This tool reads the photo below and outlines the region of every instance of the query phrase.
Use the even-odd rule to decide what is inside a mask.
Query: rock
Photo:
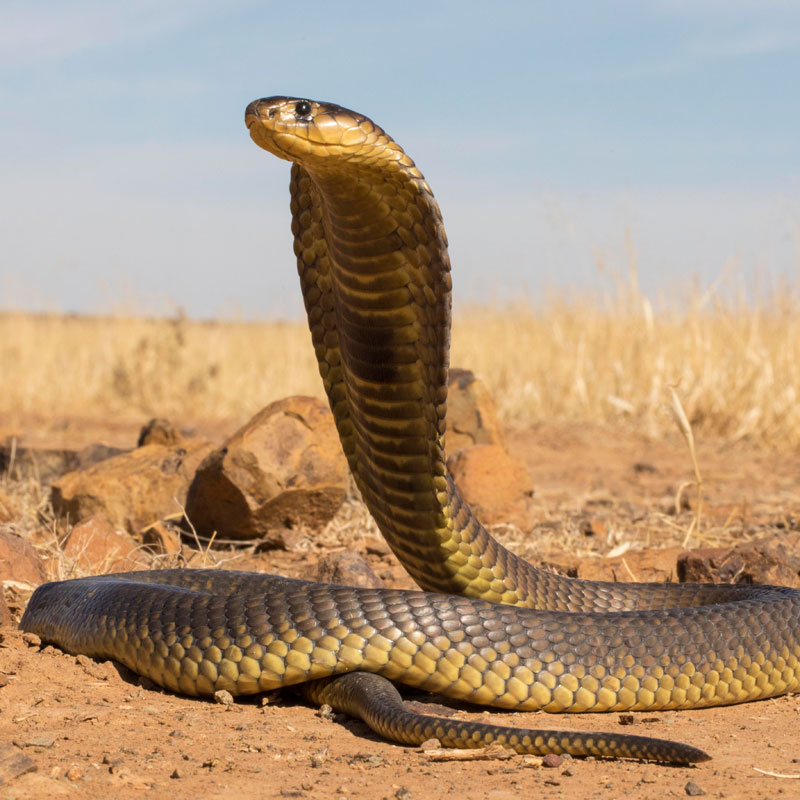
[[[189,518],[199,533],[207,538],[215,531],[221,538],[247,540],[262,538],[276,528],[322,527],[331,519],[340,506],[346,495],[348,468],[328,406],[314,398],[297,396],[284,399],[267,406],[229,439],[222,447],[210,454],[200,466],[189,490],[186,509]]]
[[[6,744],[0,744],[0,786],[4,784],[10,783],[13,779],[25,774],[36,770],[36,765],[34,761],[19,748],[13,744],[8,743]]]
[[[115,456],[130,452],[128,449],[116,448],[100,443],[93,443],[85,447],[77,452],[77,468],[84,469]]]
[[[498,420],[495,406],[489,393],[484,384],[471,371],[454,367],[449,370],[447,421],[447,429],[445,437],[446,450],[451,456],[464,447],[480,444],[495,444],[505,448],[504,434]]]
[[[301,529],[300,531],[283,527],[269,531],[260,541],[255,552],[262,552],[270,550],[282,550],[288,552],[297,552],[301,551],[308,541],[308,536]]]
[[[362,546],[367,554],[376,555],[382,558],[390,555],[391,549],[383,538],[373,537],[364,538]]]
[[[740,544],[727,548],[706,548],[693,550],[682,554],[678,561],[678,577],[683,582],[739,583],[781,585],[800,589],[800,532],[780,534],[760,540]]]
[[[12,522],[18,515],[18,511],[14,503],[2,489],[0,489],[0,523]]]
[[[178,555],[181,551],[181,539],[180,535],[163,521],[160,520],[143,529],[142,534],[142,543],[151,551],[160,555]]]
[[[24,747],[37,747],[47,749],[49,749],[53,747],[55,743],[55,737],[51,735],[48,734],[44,735],[40,735],[34,736],[24,742]]]
[[[5,800],[38,800],[65,797],[75,797],[74,788],[61,779],[48,776],[34,771],[30,771],[15,780],[12,787],[3,796]]]
[[[77,765],[72,764],[66,771],[65,774],[66,779],[72,782],[76,782],[80,780],[84,777],[84,772],[82,768]]]
[[[40,558],[28,541],[12,533],[0,530],[0,581],[15,581],[37,586],[44,581],[46,577],[44,567]]]
[[[345,551],[324,556],[319,560],[316,579],[321,582],[354,586],[368,588],[384,588],[383,582],[373,571],[365,559],[358,553],[351,551]]]
[[[533,524],[532,503],[534,488],[530,474],[523,463],[510,455],[499,445],[484,444],[468,447],[459,451],[448,459],[447,465],[454,480],[477,516],[484,524],[511,523],[524,530],[530,530]]]
[[[753,542],[743,543],[729,548],[705,548],[686,551],[679,547],[630,551],[613,558],[577,558],[568,554],[549,558],[547,564],[559,573],[587,580],[668,582],[737,583],[782,585],[800,588],[800,533],[792,532]]]
[[[188,441],[183,444],[169,447],[152,444],[110,458],[85,469],[69,472],[52,485],[51,498],[55,513],[77,521],[100,513],[113,525],[136,535],[145,527],[178,511],[180,505],[184,505],[189,484],[199,463],[211,450],[212,446],[204,441]]]
[[[88,573],[120,572],[141,568],[145,565],[137,559],[137,544],[126,533],[116,530],[102,515],[98,514],[81,521],[74,526],[62,544],[63,552],[79,572]]]
[[[424,741],[419,745],[420,749],[424,751],[435,750],[440,749],[442,746],[440,740],[437,738],[429,738]]]
[[[632,467],[635,473],[640,474],[655,474],[659,471],[656,466],[649,462],[641,461],[633,463]]]
[[[99,444],[90,445],[80,450],[68,449],[26,448],[11,444],[0,446],[0,472],[9,472],[14,479],[33,478],[43,483],[48,483],[71,471],[83,469],[101,461],[128,451]]]
[[[213,695],[213,699],[215,703],[230,706],[234,706],[234,699],[231,693],[226,690],[216,690]]]
[[[182,442],[183,438],[173,425],[168,420],[159,418],[153,418],[141,429],[137,443],[137,447],[141,447],[148,444],[158,444],[166,446],[176,445]]]
[[[547,571],[568,577],[577,578],[579,568],[585,559],[568,553],[557,553],[552,554],[541,560],[539,566]],[[531,532],[531,537],[537,537],[539,528],[535,527]]]
[[[600,520],[587,518],[580,523],[580,530],[583,535],[589,537],[596,537],[604,539],[608,533],[605,524]]]
[[[611,558],[585,558],[578,561],[576,577],[587,580],[600,580],[620,582],[675,582],[679,580],[677,563],[679,557],[686,553],[679,547],[661,549],[629,550],[622,555]]]
[[[685,793],[689,796],[701,796],[707,794],[696,782],[689,780],[684,788]]]

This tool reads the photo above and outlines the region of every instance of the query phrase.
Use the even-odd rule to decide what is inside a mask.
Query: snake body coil
[[[681,761],[703,760],[706,754],[685,745],[622,735],[518,730],[425,717],[407,712],[386,679],[474,702],[507,708],[570,711],[697,708],[771,697],[800,688],[800,591],[777,587],[607,583],[572,580],[538,570],[500,546],[473,515],[447,472],[443,447],[450,326],[450,285],[447,241],[438,206],[423,176],[400,147],[368,118],[331,104],[275,96],[253,102],[246,110],[246,123],[256,144],[291,162],[292,227],[299,273],[317,360],[347,459],[364,499],[391,547],[425,592],[355,589],[245,573],[181,570],[95,577],[43,585],[33,596],[21,625],[71,651],[116,659],[167,688],[191,694],[210,694],[221,688],[241,695],[301,683],[307,695],[358,715],[388,737],[412,743],[436,736],[449,745],[466,746],[499,741],[522,752],[564,752]]]

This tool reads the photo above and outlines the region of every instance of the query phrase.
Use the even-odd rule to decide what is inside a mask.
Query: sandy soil
[[[182,697],[139,685],[137,677],[112,665],[41,648],[18,630],[0,630],[0,776],[4,758],[26,756],[34,770],[0,784],[1,798],[138,796],[146,789],[158,797],[191,798],[233,797],[372,798],[506,798],[531,796],[561,798],[664,798],[702,792],[712,798],[800,798],[800,695],[741,706],[698,711],[633,714],[633,727],[623,727],[620,715],[562,715],[489,713],[493,722],[524,726],[626,731],[690,742],[712,754],[711,762],[690,768],[592,760],[565,760],[556,767],[543,767],[540,759],[519,756],[481,761],[436,761],[426,752],[381,741],[360,722],[323,718],[291,695],[243,700],[230,707]],[[656,442],[615,430],[549,423],[508,437],[514,453],[527,462],[535,479],[539,541],[517,539],[518,549],[536,558],[565,551],[598,558],[623,541],[660,547],[680,542],[691,517],[691,509],[676,515],[672,509],[677,488],[692,475],[683,442]],[[800,455],[707,444],[700,446],[707,511],[702,544],[737,541],[794,527],[800,517]],[[324,547],[301,552],[273,551],[238,559],[229,566],[295,575],[311,573]],[[392,556],[368,556],[388,585],[411,586]],[[606,535],[586,534],[585,519],[601,521]],[[73,439],[98,440],[101,431],[89,430]],[[447,711],[478,718],[481,710]]]

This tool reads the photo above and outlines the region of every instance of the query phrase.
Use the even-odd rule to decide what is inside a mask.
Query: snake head
[[[276,96],[256,100],[249,104],[245,112],[245,121],[254,142],[278,157],[301,164],[308,168],[323,168],[326,162],[345,160],[368,165],[378,155],[380,160],[393,153],[395,160],[412,163],[400,147],[378,126],[365,116],[332,103],[315,101],[308,99]]]

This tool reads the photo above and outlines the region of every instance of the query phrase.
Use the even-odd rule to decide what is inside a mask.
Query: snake
[[[316,359],[346,459],[363,500],[393,552],[418,584],[419,590],[361,588],[234,571],[175,569],[94,576],[44,584],[34,591],[20,626],[67,651],[116,660],[168,690],[205,697],[224,689],[238,696],[293,686],[309,699],[358,717],[382,736],[411,745],[436,737],[446,747],[481,747],[495,742],[522,753],[612,757],[679,763],[705,761],[710,755],[688,744],[624,734],[510,727],[418,713],[404,704],[396,683],[466,702],[511,710],[581,712],[703,708],[773,697],[800,689],[800,592],[784,586],[598,582],[574,579],[537,568],[502,546],[478,520],[447,471],[445,446],[452,288],[447,238],[440,210],[426,179],[400,145],[368,117],[332,103],[278,96],[249,103],[244,118],[252,141],[268,152],[290,163],[291,226],[300,282]],[[260,256],[271,251],[271,242],[254,238],[252,250]]]

